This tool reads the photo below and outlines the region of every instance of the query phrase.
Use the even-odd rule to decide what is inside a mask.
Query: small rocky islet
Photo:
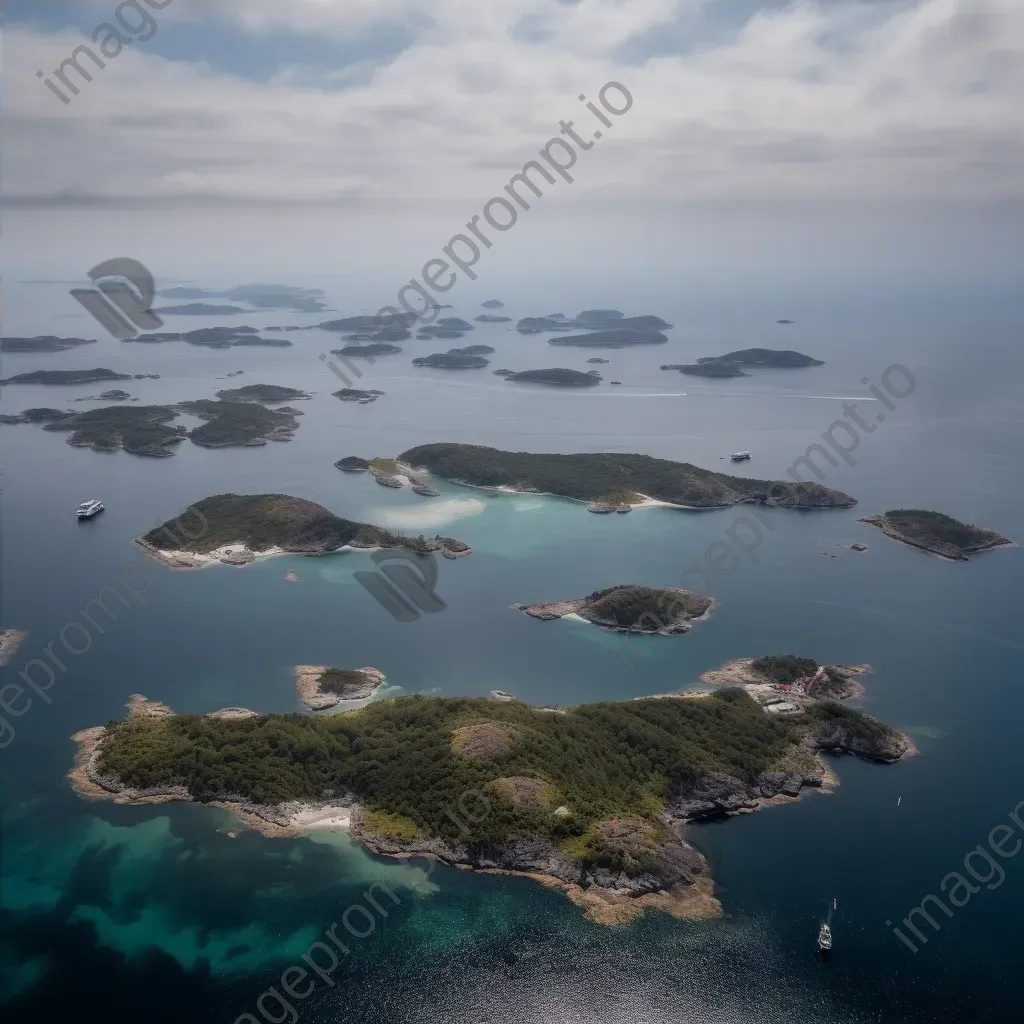
[[[386,680],[385,674],[372,667],[365,667],[358,669],[344,669],[325,666],[298,665],[293,668],[299,698],[306,707],[312,710],[328,710],[345,701],[369,699]]]
[[[992,530],[964,523],[944,514],[928,510],[891,510],[882,514],[863,518],[858,521],[879,529],[888,537],[947,560],[968,561],[969,554],[1016,545],[1010,539]]]
[[[606,630],[668,636],[679,635],[690,631],[692,622],[705,616],[714,603],[712,598],[677,588],[657,588],[634,585],[619,585],[590,593],[587,597],[533,604],[513,604],[513,608],[539,620],[555,620],[572,614]]]

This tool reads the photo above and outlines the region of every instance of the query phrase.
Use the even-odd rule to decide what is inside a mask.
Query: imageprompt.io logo
[[[164,322],[150,311],[155,295],[155,282],[153,276],[143,264],[131,258],[116,258],[98,264],[88,272],[88,276],[97,286],[93,289],[72,289],[70,293],[100,325],[116,338],[123,340],[135,338],[142,329],[151,330],[162,326]]]
[[[378,567],[376,571],[361,571],[353,573],[355,578],[394,619],[403,622],[414,621],[423,615],[440,612],[448,606],[434,593],[438,576],[437,564],[433,555],[418,556],[410,552],[396,552],[389,550],[377,550],[369,556]]]

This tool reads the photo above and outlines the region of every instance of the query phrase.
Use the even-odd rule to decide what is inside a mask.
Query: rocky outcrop
[[[713,598],[676,588],[662,589],[626,585],[595,592],[583,598],[529,605],[515,604],[513,608],[540,620],[553,620],[569,615],[576,615],[607,630],[672,636],[687,632],[692,628],[691,621],[703,617],[713,605]]]
[[[350,456],[340,459],[334,463],[335,467],[340,469],[345,472],[358,473],[365,472],[369,470],[371,464],[369,460],[354,456]]]
[[[968,561],[968,554],[1003,547],[1015,546],[1014,542],[992,530],[964,523],[943,514],[927,510],[892,510],[883,514],[863,518],[858,521],[878,528],[888,537],[947,560],[958,561]]]

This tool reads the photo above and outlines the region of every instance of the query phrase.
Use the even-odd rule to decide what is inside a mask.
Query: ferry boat
[[[743,461],[751,459],[752,453],[748,451],[741,451],[743,452],[738,452],[731,455],[731,461]]]
[[[832,946],[832,935],[830,927],[826,922],[821,922],[818,938],[818,948],[819,952],[822,956],[826,956],[830,953]]]
[[[76,516],[80,519],[90,518],[99,512],[104,510],[104,505],[100,500],[94,499],[82,503],[76,510]]]

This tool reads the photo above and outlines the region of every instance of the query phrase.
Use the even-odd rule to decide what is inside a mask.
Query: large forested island
[[[719,508],[743,502],[775,504],[792,508],[846,508],[857,504],[854,498],[816,483],[790,483],[735,477],[690,465],[638,454],[603,453],[583,454],[539,454],[503,451],[483,446],[452,443],[438,443],[414,447],[398,456],[402,463],[425,470],[451,482],[477,486],[545,493],[579,500],[628,507],[654,501],[689,508]]]
[[[883,514],[863,518],[859,521],[878,528],[889,537],[943,558],[958,561],[968,561],[968,554],[1013,545],[1011,540],[991,530],[962,522],[941,513],[925,510],[891,510]]]
[[[259,554],[293,553],[307,555],[321,555],[347,548],[404,548],[416,554],[426,555],[435,552],[452,559],[471,552],[470,548],[457,539],[438,537],[431,539],[399,535],[373,525],[351,521],[337,516],[315,502],[282,494],[263,494],[251,495],[221,494],[208,497],[192,504],[189,508],[185,526],[178,519],[165,522],[137,539],[137,543],[152,556],[176,568],[197,568],[214,561],[242,564],[250,562]]]
[[[633,585],[620,585],[591,593],[582,598],[528,605],[518,604],[511,606],[537,619],[548,620],[574,615],[602,628],[615,631],[672,635],[688,632],[691,628],[691,621],[703,617],[714,603],[712,598],[677,588],[664,589]]]
[[[512,701],[411,696],[380,700],[354,712],[335,715],[257,715],[239,708],[209,716],[179,715],[135,697],[127,719],[75,735],[80,750],[71,781],[83,795],[126,802],[193,800],[228,806],[268,834],[284,835],[328,818],[375,852],[398,856],[425,855],[478,869],[520,872],[564,890],[599,920],[614,924],[654,906],[685,917],[720,913],[703,857],[683,838],[687,820],[754,810],[834,780],[817,751],[852,752],[887,761],[898,760],[911,746],[897,730],[833,702],[816,702],[791,719],[766,713],[743,689],[727,688],[712,695],[590,704],[567,709],[542,709]]]

